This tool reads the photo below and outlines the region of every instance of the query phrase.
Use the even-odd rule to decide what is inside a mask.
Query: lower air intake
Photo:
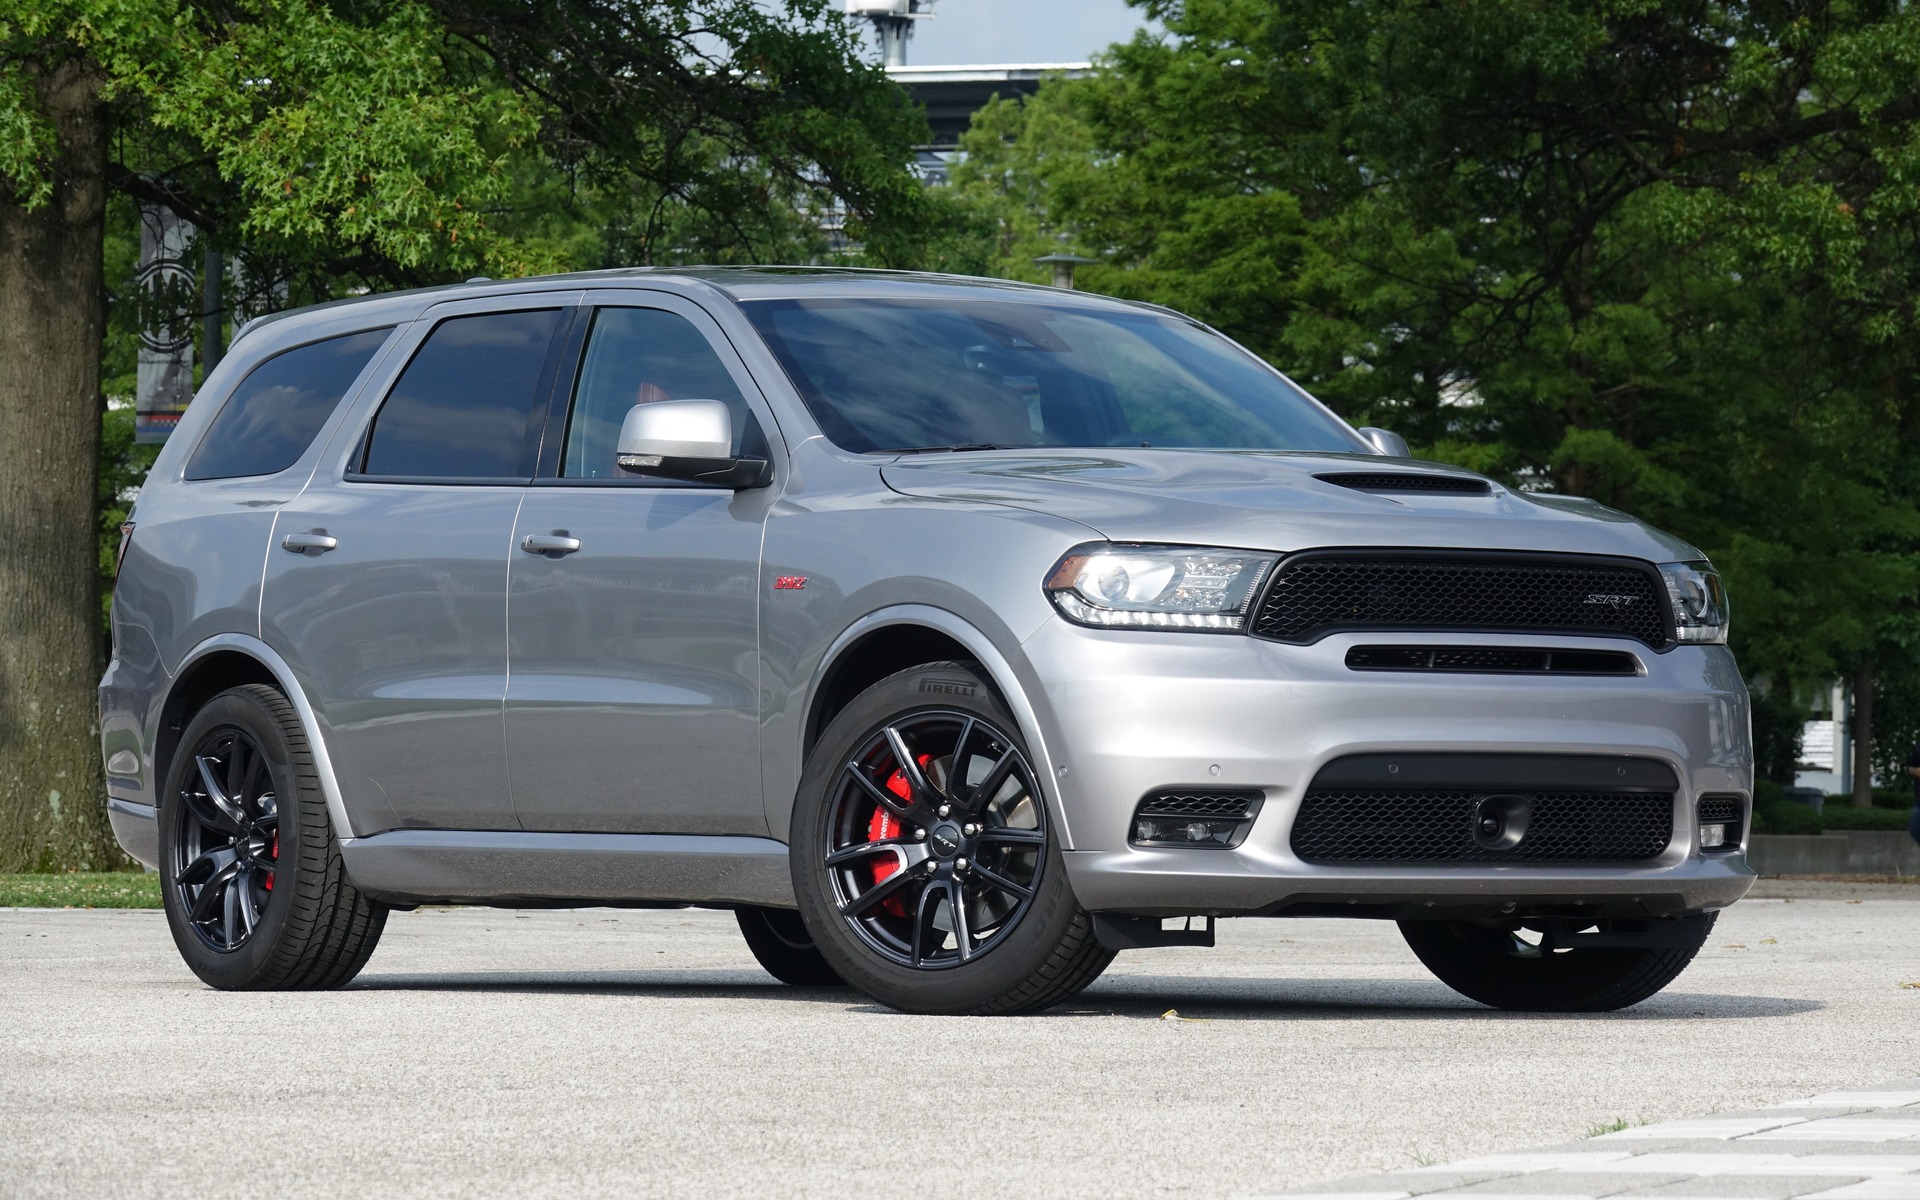
[[[1314,789],[1307,792],[1291,832],[1292,851],[1305,862],[1327,864],[1541,863],[1546,862],[1631,863],[1656,858],[1669,846],[1673,832],[1673,795],[1669,792],[1593,792],[1352,789]],[[1503,842],[1489,840],[1481,826],[1493,808],[1525,811],[1524,834]]]
[[[1742,798],[1737,795],[1717,794],[1707,794],[1700,797],[1698,804],[1699,820],[1703,823],[1730,823],[1741,819]]]

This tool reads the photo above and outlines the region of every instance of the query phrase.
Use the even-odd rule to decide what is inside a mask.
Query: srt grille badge
[[[1585,598],[1584,603],[1588,605],[1605,605],[1616,608],[1622,607],[1634,603],[1639,598],[1633,595],[1621,594],[1592,593]]]

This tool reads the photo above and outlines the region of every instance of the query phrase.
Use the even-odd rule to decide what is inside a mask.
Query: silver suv
[[[1344,916],[1395,920],[1425,965],[1464,995],[1502,1008],[1599,1011],[1638,1002],[1673,980],[1752,877],[1743,853],[1752,790],[1748,710],[1717,577],[1697,549],[1589,500],[1513,491],[1460,469],[1410,460],[1392,433],[1354,429],[1254,356],[1178,313],[1076,293],[949,277],[802,269],[700,269],[486,282],[323,305],[249,324],[178,425],[126,526],[100,714],[112,823],[125,849],[160,872],[172,935],[191,970],[217,988],[333,988],[365,965],[390,910],[423,904],[697,906],[733,909],[758,960],[789,984],[848,984],[905,1011],[1004,1013],[1049,1007],[1089,984],[1122,948],[1211,944],[1217,916]]]

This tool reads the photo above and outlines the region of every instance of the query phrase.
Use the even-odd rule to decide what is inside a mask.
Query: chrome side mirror
[[[732,450],[733,434],[730,410],[724,402],[705,398],[637,404],[625,416],[616,447],[616,465],[638,474],[740,489],[765,486],[771,478],[770,464],[764,459],[734,457]]]
[[[1407,458],[1413,457],[1404,436],[1381,427],[1359,427],[1357,431],[1376,453],[1383,456]]]

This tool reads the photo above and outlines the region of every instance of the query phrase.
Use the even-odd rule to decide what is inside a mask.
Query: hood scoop
[[[1338,472],[1317,474],[1315,478],[1322,482],[1361,491],[1442,493],[1468,495],[1488,495],[1493,489],[1487,481],[1469,477],[1427,472]]]

